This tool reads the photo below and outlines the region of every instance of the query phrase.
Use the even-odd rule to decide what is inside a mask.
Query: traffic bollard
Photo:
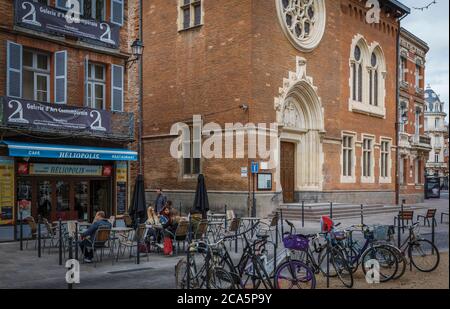
[[[400,216],[397,217],[397,221],[398,229],[397,228],[398,236],[398,248],[402,247],[401,246],[401,229],[400,225],[401,223]]]
[[[191,216],[189,216],[189,220],[188,237],[189,240],[188,243],[187,257],[186,260],[187,264],[186,268],[187,274],[186,273],[187,287],[188,291],[190,288],[190,250],[192,242],[192,236],[191,232],[192,228],[192,223]]]
[[[228,226],[227,219],[228,219],[227,216],[228,211],[227,210],[227,206],[225,203],[225,221],[224,223],[225,229],[226,231]]]
[[[136,237],[137,247],[136,260],[136,264],[139,265],[140,263],[140,247],[139,249],[140,243],[140,235],[138,234],[139,232],[139,224],[138,226],[135,233]]]
[[[58,221],[59,225],[59,265],[61,266],[63,261],[62,256],[62,244],[63,240],[62,235],[62,222],[60,217]]]
[[[280,213],[281,229],[281,234],[284,235],[284,226],[283,213],[282,209],[280,209]]]
[[[304,222],[305,224],[304,215],[304,207],[305,203],[306,202],[302,201],[302,228],[304,228]]]
[[[79,260],[78,239],[78,223],[76,220],[75,225],[75,242],[76,240],[75,247],[75,259],[78,260]]]
[[[330,266],[330,262],[329,257],[330,259],[331,250],[329,253],[328,251],[327,258],[327,288],[331,287],[330,286],[330,274],[329,270]],[[327,238],[327,251],[330,248],[329,241]]]
[[[72,260],[73,258],[73,241],[72,236],[69,236],[69,260]],[[72,283],[68,283],[68,289],[73,289],[73,285]]]
[[[330,219],[334,218],[333,217],[333,202],[330,202]]]
[[[361,204],[361,214],[360,212],[361,218],[361,225],[364,225],[364,206],[365,205]]]
[[[20,251],[23,251],[23,214],[21,209],[20,214]]]
[[[38,219],[38,236],[37,234],[38,238],[38,257],[41,258],[41,217],[39,214]]]
[[[435,245],[435,219],[433,216],[432,221],[432,244]],[[432,246],[432,255],[436,254],[435,253],[434,246]]]

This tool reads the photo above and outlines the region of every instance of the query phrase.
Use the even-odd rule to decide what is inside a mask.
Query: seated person
[[[148,218],[146,222],[147,224],[151,225],[155,225],[160,224],[158,215],[155,212],[152,206],[147,209],[147,214]]]
[[[111,229],[112,225],[106,218],[104,211],[97,211],[93,224],[84,232],[81,235],[82,240],[80,244],[80,248],[84,254],[84,261],[87,263],[92,263],[93,256],[94,252],[92,250],[92,241],[97,231],[100,227],[105,228]]]
[[[175,221],[174,218],[173,214],[168,206],[165,206],[161,212],[160,215],[159,220],[164,229],[174,234],[178,225]]]

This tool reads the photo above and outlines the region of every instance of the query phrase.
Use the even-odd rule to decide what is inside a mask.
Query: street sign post
[[[257,162],[252,161],[251,166],[251,170],[253,182],[253,199],[251,215],[252,217],[256,217],[256,175],[258,174],[259,170],[259,163]]]

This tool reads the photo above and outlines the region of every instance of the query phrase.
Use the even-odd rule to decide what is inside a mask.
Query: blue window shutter
[[[124,108],[123,103],[124,99],[124,66],[112,65],[111,76],[111,107],[112,111],[123,112]]]
[[[54,87],[55,85],[55,103],[63,104],[67,104],[67,51],[59,51],[54,54],[54,60],[55,75],[54,77],[55,81]]]
[[[56,0],[56,7],[62,9],[67,10],[66,4],[67,2],[67,0]]]
[[[124,15],[124,0],[111,0],[111,23],[121,26],[123,25]]]
[[[23,55],[22,50],[22,45],[9,41],[7,41],[7,96],[19,98],[23,97],[22,96],[22,59]]]

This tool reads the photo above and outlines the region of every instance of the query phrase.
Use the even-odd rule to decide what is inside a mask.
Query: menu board
[[[13,224],[14,220],[14,181],[15,174],[14,167],[14,161],[12,158],[4,157],[0,157],[0,225],[9,225]]]
[[[120,182],[121,183],[117,183],[116,189],[117,199],[117,215],[121,215],[125,213],[126,212],[127,202],[127,187],[126,183]]]
[[[126,162],[116,162],[116,189],[117,215],[121,215],[125,213],[127,209],[127,183],[128,167]]]

